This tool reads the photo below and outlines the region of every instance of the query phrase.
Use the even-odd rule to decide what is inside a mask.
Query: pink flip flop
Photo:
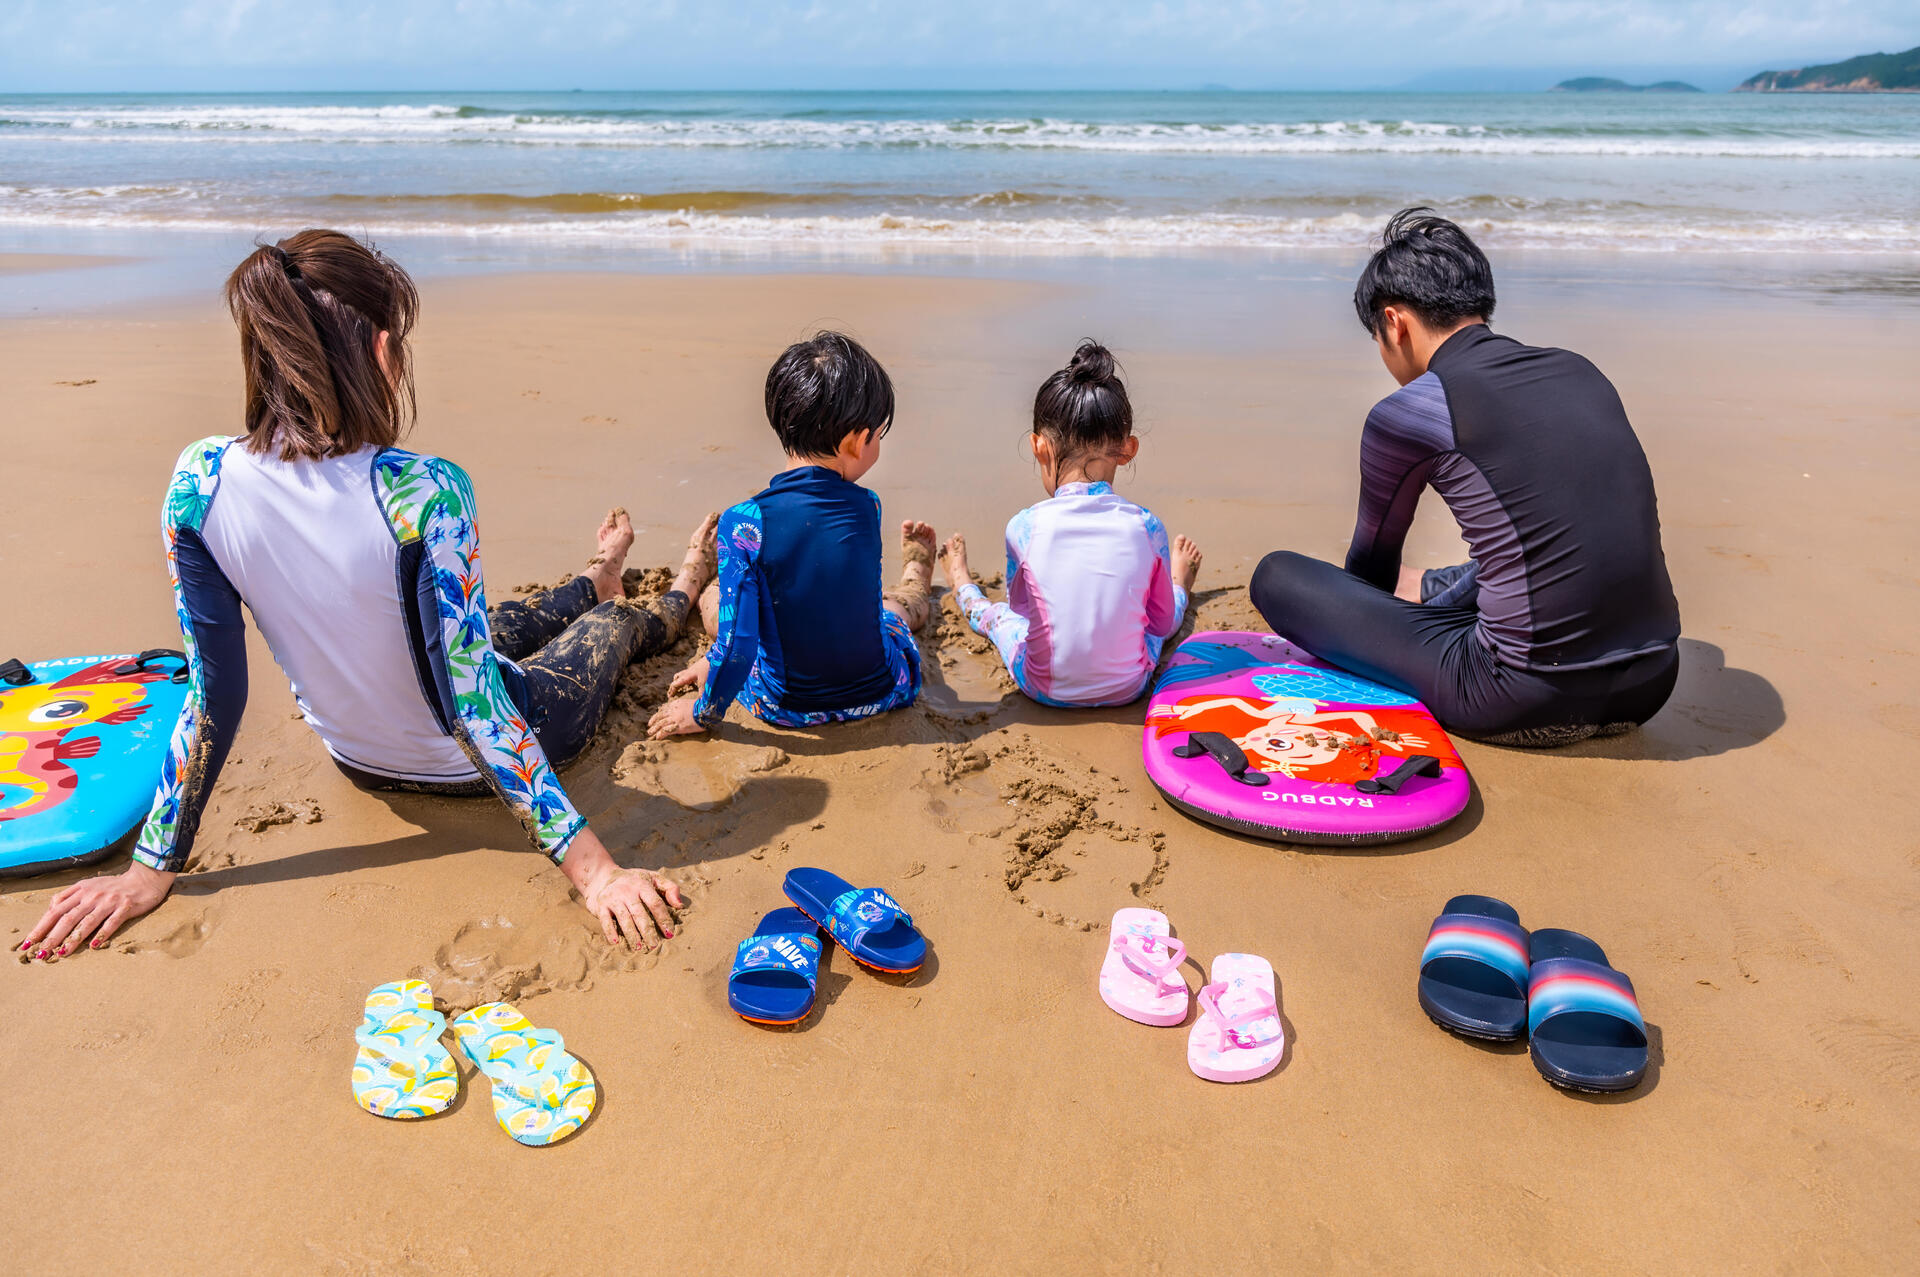
[[[1190,1009],[1190,993],[1179,969],[1186,956],[1185,944],[1171,937],[1168,918],[1156,910],[1124,907],[1113,916],[1108,950],[1098,979],[1102,999],[1109,1007],[1126,1018],[1149,1026],[1170,1027],[1184,1023]]]
[[[1255,955],[1230,953],[1217,956],[1211,967],[1211,982],[1197,995],[1201,1010],[1190,1033],[1188,1054],[1191,1071],[1203,1079],[1226,1083],[1252,1081],[1275,1070],[1285,1049],[1284,1027],[1279,1015],[1274,972],[1268,961]]]

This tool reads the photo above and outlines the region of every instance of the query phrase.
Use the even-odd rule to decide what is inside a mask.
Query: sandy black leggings
[[[627,664],[661,651],[678,638],[691,604],[686,594],[671,590],[644,608],[622,601],[597,602],[594,587],[585,577],[577,577],[565,585],[521,599],[504,600],[487,609],[494,651],[518,664],[523,679],[506,678],[508,692],[523,711],[550,762],[559,768],[584,752],[605,715]],[[486,781],[439,783],[395,780],[339,764],[361,789],[473,795],[492,792]]]

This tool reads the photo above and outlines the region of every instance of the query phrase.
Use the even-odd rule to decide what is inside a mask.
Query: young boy
[[[763,492],[723,513],[718,530],[719,576],[700,599],[703,623],[714,641],[708,652],[674,677],[669,694],[700,686],[699,698],[670,699],[652,718],[647,734],[654,739],[715,729],[736,698],[761,721],[797,728],[863,718],[913,703],[921,687],[919,656],[912,634],[928,620],[935,531],[923,522],[903,522],[904,577],[896,591],[883,592],[880,502],[856,482],[874,466],[894,413],[894,391],[886,372],[861,345],[840,333],[823,332],[786,350],[769,371],[765,389],[766,413],[790,463]]]

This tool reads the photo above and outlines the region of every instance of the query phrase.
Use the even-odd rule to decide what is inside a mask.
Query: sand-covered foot
[[[616,507],[609,511],[598,531],[598,550],[581,574],[593,583],[598,601],[603,602],[624,597],[622,578],[626,557],[635,538],[630,518],[624,508]]]
[[[902,525],[904,571],[900,585],[887,593],[885,601],[907,621],[909,629],[916,631],[923,627],[929,617],[933,567],[937,541],[935,531],[931,525],[921,521],[905,520]]]
[[[1172,545],[1172,562],[1174,581],[1184,590],[1191,593],[1203,558],[1201,550],[1194,541],[1183,535],[1176,535]]]
[[[949,537],[940,551],[940,555],[950,590],[958,591],[964,585],[973,583],[964,536],[957,533]]]
[[[690,536],[686,554],[670,589],[682,593],[690,600],[697,600],[708,583],[713,580],[717,569],[717,553],[716,536],[718,513],[712,512],[707,515]]]

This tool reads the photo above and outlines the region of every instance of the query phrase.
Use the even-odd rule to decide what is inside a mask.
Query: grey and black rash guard
[[[1532,671],[1588,669],[1615,664],[1671,647],[1680,635],[1678,609],[1664,560],[1651,470],[1614,387],[1588,360],[1565,350],[1530,347],[1475,323],[1448,338],[1430,360],[1429,371],[1378,404],[1367,418],[1361,445],[1362,483],[1357,523],[1346,570],[1389,592],[1395,588],[1404,540],[1422,490],[1430,483],[1450,507],[1477,564],[1479,636],[1502,663]]]

